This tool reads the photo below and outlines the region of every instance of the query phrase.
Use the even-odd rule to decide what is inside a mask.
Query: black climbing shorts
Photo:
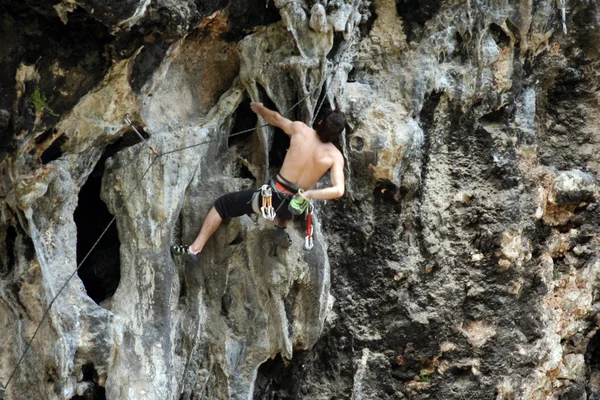
[[[214,204],[216,210],[223,219],[227,218],[238,217],[243,215],[255,213],[252,203],[253,197],[256,193],[258,197],[258,207],[262,206],[261,205],[260,193],[260,189],[250,189],[226,194],[218,198]],[[272,198],[272,205],[275,209],[277,218],[283,220],[292,220],[292,215],[288,209],[290,197],[280,193],[273,191]]]

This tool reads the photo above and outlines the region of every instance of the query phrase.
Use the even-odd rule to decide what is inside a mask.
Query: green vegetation
[[[431,381],[431,372],[424,370],[423,369],[420,373],[420,380],[423,382],[427,382]]]
[[[33,92],[30,94],[29,99],[33,105],[35,109],[36,113],[47,111],[50,115],[55,116],[59,116],[59,114],[55,113],[49,106],[47,102],[45,94],[40,90],[39,86],[36,86]]]

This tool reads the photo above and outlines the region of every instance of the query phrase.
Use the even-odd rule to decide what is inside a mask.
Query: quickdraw
[[[263,218],[270,220],[274,220],[276,216],[276,212],[272,204],[272,188],[266,184],[261,187],[261,191],[262,203],[261,211]]]
[[[312,218],[313,206],[311,203],[307,210],[306,223],[306,233],[305,242],[304,246],[305,250],[310,250],[312,249],[314,245],[313,236],[313,229]]]

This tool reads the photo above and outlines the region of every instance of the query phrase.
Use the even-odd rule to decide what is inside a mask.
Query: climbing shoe
[[[172,254],[178,256],[182,256],[189,261],[195,263],[199,260],[199,254],[192,254],[188,245],[172,245],[170,248]]]
[[[292,241],[287,232],[285,228],[282,228],[277,226],[275,231],[272,236],[273,243],[277,246],[283,248],[288,248],[292,245]]]

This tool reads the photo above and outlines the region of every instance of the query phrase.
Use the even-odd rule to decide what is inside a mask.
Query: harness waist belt
[[[287,194],[293,195],[297,193],[300,187],[288,180],[278,173],[272,179],[275,184],[276,189]]]
[[[280,183],[274,180],[275,186],[276,189],[281,192],[287,194],[292,195],[296,194],[288,190]]]

